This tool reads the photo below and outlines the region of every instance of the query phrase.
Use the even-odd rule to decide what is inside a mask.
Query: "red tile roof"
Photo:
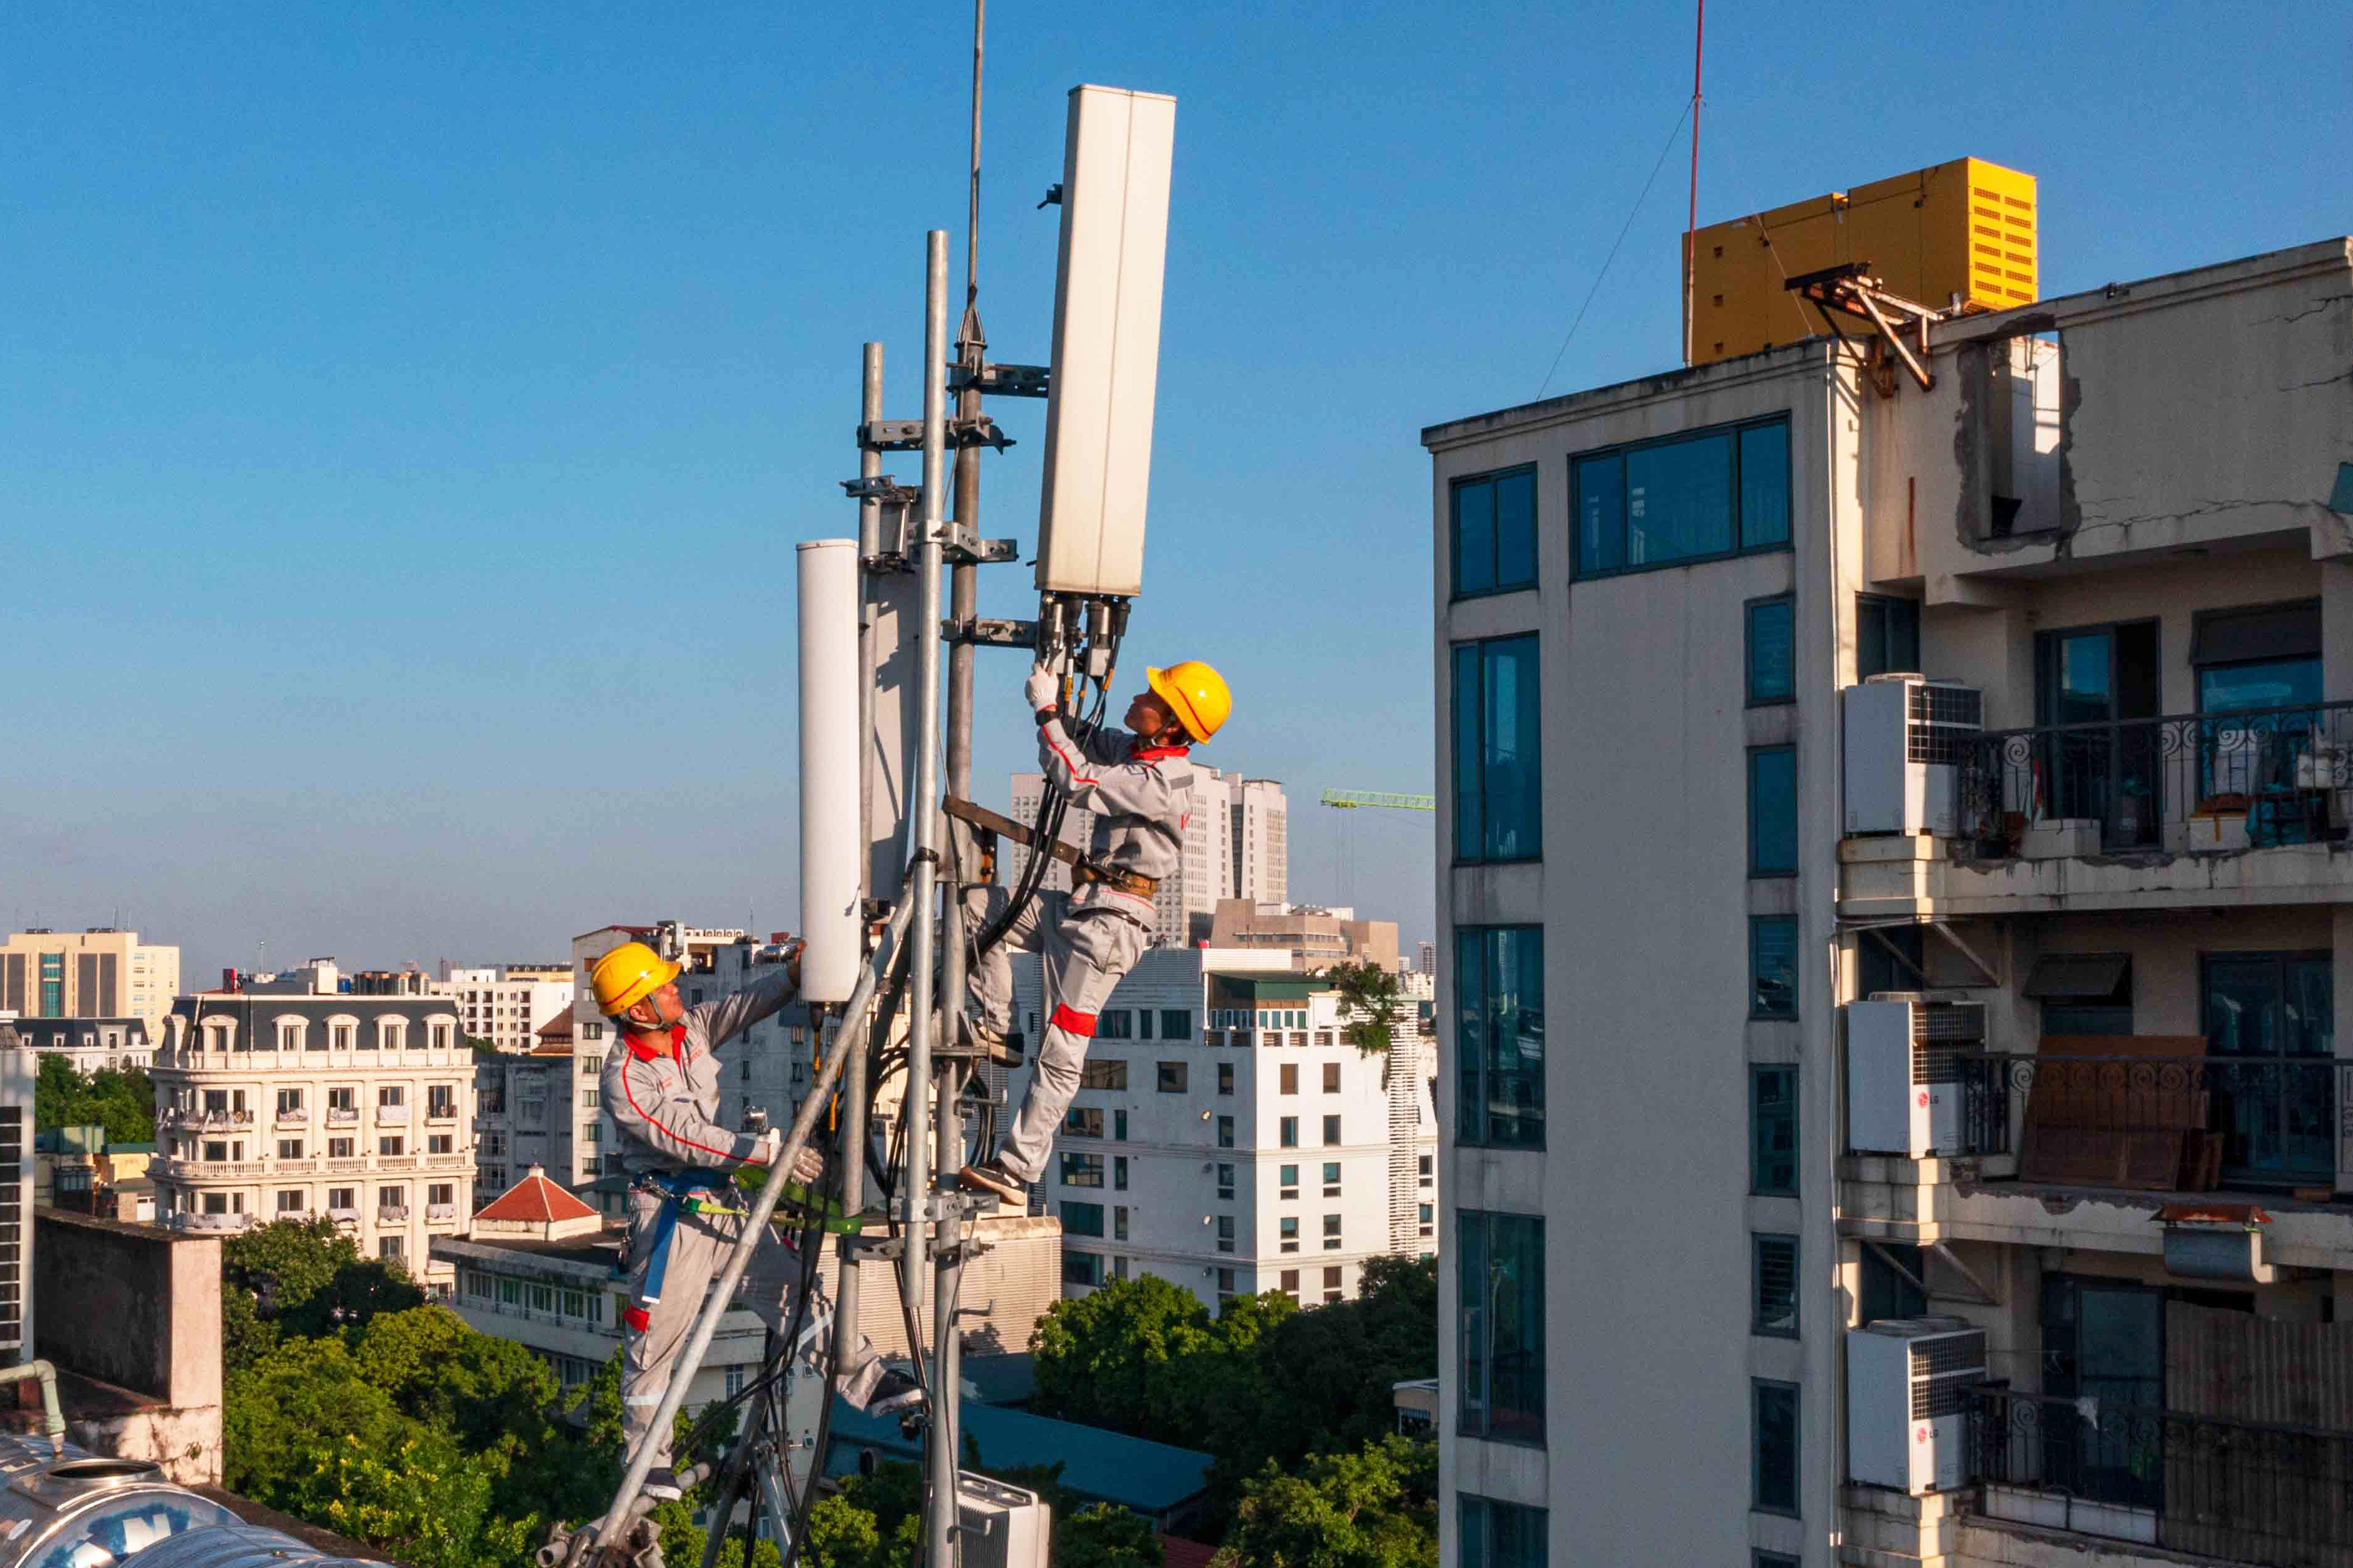
[[[1164,1568],[1208,1568],[1216,1552],[1215,1548],[1187,1540],[1163,1533],[1158,1538],[1164,1552]]]
[[[477,1215],[476,1219],[537,1223],[551,1223],[596,1216],[597,1212],[543,1175],[528,1175]]]

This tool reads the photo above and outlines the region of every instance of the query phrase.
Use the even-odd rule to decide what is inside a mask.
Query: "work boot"
[[[1006,1169],[997,1158],[965,1165],[958,1173],[958,1185],[966,1190],[994,1194],[1008,1205],[1017,1209],[1027,1209],[1027,1190],[1025,1182]]]
[[[664,1467],[650,1470],[644,1480],[642,1494],[658,1501],[676,1500],[682,1497],[682,1490],[672,1468]]]

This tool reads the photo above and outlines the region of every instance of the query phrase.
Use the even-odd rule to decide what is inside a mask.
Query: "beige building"
[[[446,1296],[451,1279],[448,1267],[428,1261],[431,1238],[461,1232],[472,1212],[475,1059],[447,997],[377,996],[313,989],[320,965],[297,981],[260,980],[253,989],[204,993],[179,1000],[155,1058],[159,1148],[151,1166],[159,1222],[186,1230],[234,1231],[278,1218],[327,1216],[353,1234],[364,1256],[401,1258],[429,1289]]]
[[[1460,420],[1424,432],[1433,460],[1440,956],[1436,1016],[1446,1019],[1440,1389],[1442,1561],[1947,1567],[2353,1562],[2340,1480],[2353,1458],[2353,1034],[2336,1029],[2334,998],[2353,986],[2353,241],[2334,240],[1929,326],[1922,386],[1871,328]]]
[[[1211,948],[1289,952],[1294,970],[1312,972],[1338,962],[1372,962],[1394,973],[1399,968],[1398,929],[1394,921],[1356,920],[1354,909],[1258,902],[1230,898],[1218,902],[1207,938]]]
[[[139,1018],[151,1040],[161,1037],[164,1021],[180,987],[180,955],[178,947],[141,942],[137,931],[92,927],[79,933],[34,930],[10,934],[0,946],[0,1011],[13,1012],[26,1019]]]

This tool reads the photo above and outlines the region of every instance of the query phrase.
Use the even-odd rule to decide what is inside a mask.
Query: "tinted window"
[[[1751,876],[1793,875],[1798,871],[1798,818],[1796,758],[1794,746],[1755,748],[1749,752],[1749,838]]]
[[[1465,928],[1457,928],[1458,1058],[1460,1077],[1458,1138],[1466,1144],[1542,1147],[1544,1143],[1544,997],[1542,931],[1540,927]]]
[[[1746,700],[1751,706],[1794,700],[1794,603],[1790,598],[1781,597],[1754,602],[1746,606]]]
[[[1794,1384],[1757,1380],[1753,1382],[1754,1507],[1760,1510],[1795,1515],[1799,1510],[1798,1477],[1799,1433],[1798,1387]]]
[[[1458,598],[1534,586],[1535,577],[1535,477],[1533,468],[1460,481],[1453,489],[1453,592]]]
[[[1792,1067],[1756,1067],[1751,1068],[1751,1191],[1758,1195],[1797,1195],[1797,1072]]]
[[[1458,1338],[1461,1354],[1460,1429],[1465,1435],[1540,1443],[1544,1436],[1544,1255],[1542,1217],[1465,1210],[1459,1214],[1462,1240],[1460,1260]]]
[[[1454,647],[1455,742],[1453,764],[1456,814],[1456,859],[1464,861],[1531,859],[1541,852],[1540,724],[1537,637],[1529,636],[1459,645]]]
[[[1921,668],[1919,646],[1919,606],[1916,601],[1870,595],[1856,595],[1857,680],[1889,672],[1917,672]]]
[[[1799,1333],[1797,1292],[1799,1238],[1793,1236],[1760,1235],[1752,1237],[1754,1279],[1752,1331],[1758,1335],[1794,1337]]]
[[[1751,1016],[1762,1018],[1795,1018],[1798,1015],[1796,957],[1798,922],[1794,916],[1756,916],[1750,921],[1751,985]]]
[[[1790,536],[1790,489],[1787,420],[1778,418],[1577,457],[1571,463],[1576,574],[1586,576],[1725,556],[1737,552],[1786,547]]]

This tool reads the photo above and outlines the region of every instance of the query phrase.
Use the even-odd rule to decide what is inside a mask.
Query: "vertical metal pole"
[[[841,1109],[836,1157],[839,1163],[841,1205],[845,1215],[855,1215],[863,1211],[871,1030],[842,1067]],[[873,688],[877,668],[873,598],[861,570],[862,612],[859,637],[860,668],[867,674],[860,687],[862,775],[860,815],[870,879],[865,890],[871,895],[872,783],[874,754]],[[839,1250],[836,1293],[835,1367],[849,1366],[860,1349],[860,1269],[851,1263],[853,1238],[845,1237]],[[868,342],[863,347],[862,424],[881,418],[883,353],[881,342]],[[860,563],[879,552],[880,502],[868,498],[859,502]],[[860,477],[879,478],[881,454],[860,447]],[[845,1018],[842,1039],[851,1034]]]
[[[922,531],[920,542],[921,611],[915,625],[919,690],[914,784],[908,797],[914,859],[908,894],[913,911],[909,977],[911,1003],[908,1074],[904,1092],[907,1135],[902,1170],[903,1287],[910,1305],[923,1301],[931,1265],[925,1226],[934,1209],[931,1136],[939,835],[940,667],[944,506],[945,502],[945,395],[947,235],[943,229],[928,233],[924,356]],[[942,1453],[941,1412],[954,1406],[954,1392],[939,1388],[934,1369],[930,1471],[934,1482],[927,1512],[927,1562],[936,1563],[952,1549],[955,1506],[954,1449]],[[943,1457],[947,1468],[947,1486],[936,1486]]]

